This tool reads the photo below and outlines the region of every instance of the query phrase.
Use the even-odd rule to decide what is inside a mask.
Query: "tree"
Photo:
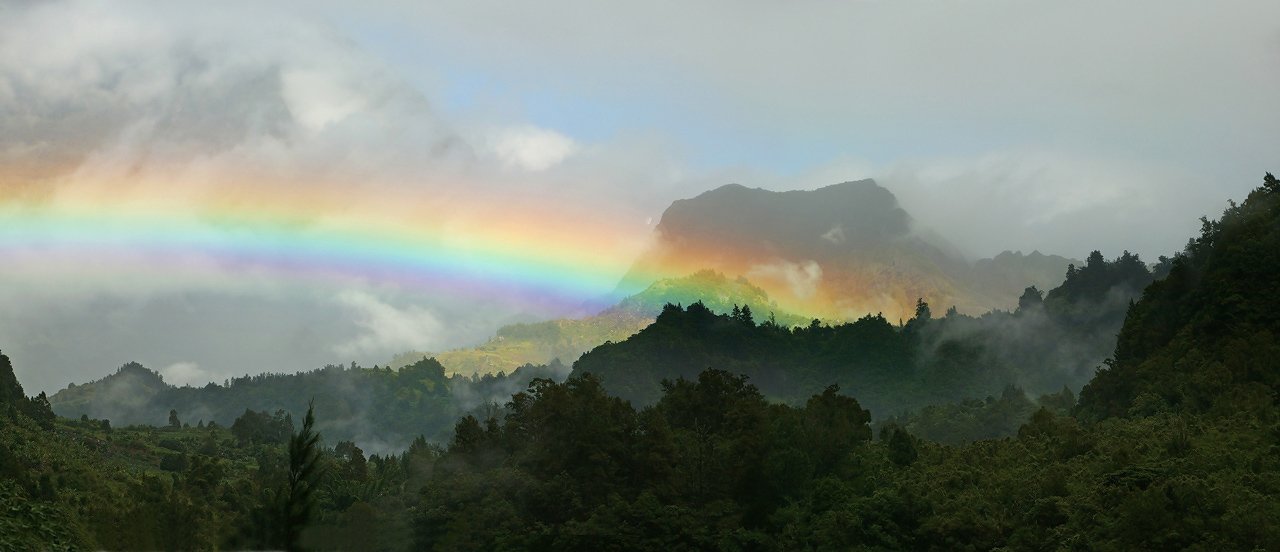
[[[1043,306],[1043,293],[1034,285],[1025,289],[1023,294],[1019,297],[1017,312],[1021,313],[1029,311]]]
[[[279,409],[273,416],[265,412],[255,412],[246,408],[245,413],[235,420],[231,427],[231,431],[241,445],[250,444],[270,444],[287,442],[293,430],[293,423],[290,415]]]
[[[1086,268],[1104,267],[1106,261],[1100,251],[1094,249],[1086,259]]]
[[[853,397],[839,394],[839,385],[830,385],[820,394],[812,396],[799,413],[805,439],[804,448],[815,459],[817,472],[822,473],[830,471],[850,451],[859,444],[871,440],[872,434],[870,426],[871,416]]]
[[[300,543],[302,529],[311,521],[316,504],[314,492],[323,474],[320,464],[320,435],[314,431],[314,401],[309,402],[302,429],[293,435],[289,442],[289,468],[286,486],[282,495],[282,545],[286,550],[295,551],[302,550]]]
[[[911,464],[918,458],[918,454],[915,437],[902,428],[893,428],[889,430],[888,443],[889,456],[891,461],[900,466],[906,466]]]
[[[182,425],[179,419],[177,414],[176,409],[171,409],[169,413],[168,419],[168,423],[169,427],[174,428],[181,428]]]
[[[927,321],[931,319],[931,311],[928,303],[923,300],[923,298],[918,298],[916,308],[914,320],[923,321]]]
[[[47,396],[45,392],[42,392],[28,400],[26,414],[46,429],[52,428],[53,424],[57,417],[53,411]]]
[[[363,481],[367,478],[368,472],[367,461],[361,448],[351,441],[344,441],[337,444],[334,449],[334,453],[345,461],[342,469],[344,478],[352,479],[358,481]]]

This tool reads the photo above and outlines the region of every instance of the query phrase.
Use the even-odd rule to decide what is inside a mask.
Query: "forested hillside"
[[[1167,269],[1166,258],[1151,272],[1136,256],[1126,253],[1111,262],[1095,251],[1081,268],[1069,266],[1063,284],[1045,294],[1033,287],[1026,289],[1015,312],[993,311],[977,318],[950,310],[937,317],[928,303],[918,302],[915,316],[901,325],[876,315],[832,326],[815,321],[801,327],[786,327],[746,309],[717,314],[698,301],[685,307],[668,304],[654,324],[626,341],[602,345],[582,357],[574,366],[574,374],[595,373],[609,392],[643,405],[657,401],[663,379],[692,378],[708,367],[747,375],[768,398],[796,404],[836,382],[879,417],[934,404],[999,395],[1006,386],[1015,385],[1032,394],[1058,393],[1065,387],[1078,390],[1111,352],[1130,300],[1137,297],[1142,288]]]
[[[39,398],[27,399],[13,375],[8,356],[0,355],[0,480],[0,550],[171,550],[320,548],[342,550],[402,550],[408,547],[410,533],[403,519],[418,498],[402,490],[420,488],[436,451],[420,438],[397,455],[368,455],[351,441],[321,440],[299,449],[299,437],[308,434],[302,414],[296,421],[285,412],[245,412],[230,425],[182,422],[174,413],[166,423],[137,427],[119,427],[106,420],[83,417],[76,420],[57,418]],[[312,468],[305,494],[295,485],[309,461]]]
[[[1268,172],[1263,186],[1253,191],[1241,205],[1233,202],[1220,220],[1202,219],[1202,235],[1189,241],[1184,252],[1173,261],[1168,277],[1146,289],[1141,300],[1131,308],[1119,337],[1114,357],[1080,395],[1080,415],[1091,419],[1169,411],[1226,415],[1243,410],[1269,411],[1280,392],[1280,322],[1280,183]]]
[[[1274,303],[1280,232],[1280,187],[1268,173],[1264,187],[1214,221],[1168,266],[1168,279],[1150,286],[1129,311],[1114,359],[1086,386],[1072,418],[1069,392],[1048,399],[1011,438],[980,441],[959,447],[930,443],[891,423],[882,426],[875,441],[860,402],[831,386],[798,407],[770,404],[748,380],[715,369],[665,382],[654,405],[640,410],[607,395],[595,372],[587,371],[560,385],[542,381],[514,399],[503,420],[461,421],[414,521],[419,548],[560,549],[668,549],[1177,550],[1262,550],[1280,543],[1280,412],[1277,408],[1277,368],[1271,335],[1280,319]],[[731,340],[751,326],[748,320],[718,317],[696,307],[663,313],[698,340]],[[1092,259],[1070,279],[1074,286],[1050,294],[1046,310],[1080,292],[1105,288],[1101,275],[1146,280],[1130,260],[1104,265]],[[1027,410],[1015,391],[999,398],[942,409],[951,415]],[[1066,310],[1083,325],[1105,318],[1095,309]],[[1037,294],[1030,294],[1019,311],[1037,308]],[[653,358],[658,366],[680,354],[676,347],[673,356]]]
[[[793,330],[758,321],[742,309],[721,316],[700,304],[666,309],[655,324],[627,342],[597,348],[563,382],[535,377],[500,408],[481,409],[457,420],[443,448],[416,439],[402,455],[366,455],[360,446],[325,435],[314,443],[287,412],[243,412],[229,425],[193,426],[175,409],[159,427],[124,428],[104,420],[55,418],[41,397],[27,398],[2,355],[0,368],[0,550],[256,548],[306,545],[317,549],[420,550],[836,550],[865,549],[968,550],[1266,550],[1280,540],[1280,412],[1274,332],[1280,325],[1274,277],[1280,265],[1280,185],[1268,174],[1263,186],[1205,227],[1184,252],[1150,270],[1130,254],[1110,262],[1095,254],[1046,295],[1028,289],[1017,311],[972,318],[950,313],[936,318],[926,303],[901,327],[877,316],[830,328],[819,324]],[[1083,375],[1067,349],[1043,348],[1067,335],[1097,336],[1111,319],[1124,320],[1114,354],[1080,392],[1029,393]],[[444,397],[435,383],[451,381],[435,363],[406,372],[338,370],[326,377],[388,378],[430,397]],[[968,399],[875,420],[865,406],[879,400],[894,415],[893,393],[909,401],[963,394]],[[314,485],[297,486],[298,463],[313,460]],[[1125,294],[1146,284],[1132,305]],[[146,378],[133,366],[121,373]],[[1124,316],[1101,306],[1119,304]],[[634,402],[613,393],[636,393]]]

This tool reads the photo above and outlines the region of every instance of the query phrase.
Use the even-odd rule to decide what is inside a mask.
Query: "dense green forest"
[[[358,444],[326,434],[325,418],[341,419],[351,412],[329,412],[316,392],[315,425],[298,409],[240,412],[230,424],[202,424],[175,407],[152,423],[163,427],[121,427],[116,421],[57,418],[43,395],[28,399],[3,355],[0,365],[0,550],[282,548],[350,549],[875,550],[1245,550],[1274,548],[1280,541],[1280,351],[1274,335],[1280,321],[1280,183],[1268,173],[1263,186],[1204,226],[1181,253],[1151,269],[1129,254],[1110,262],[1095,254],[1046,295],[1030,288],[1015,312],[969,317],[950,312],[937,318],[922,300],[914,318],[899,325],[875,316],[836,326],[783,327],[742,309],[719,315],[699,303],[666,308],[653,325],[625,342],[602,346],[578,361],[568,379],[533,377],[500,408],[477,408],[458,420],[443,446],[417,438],[400,454],[367,456]],[[405,388],[420,390],[419,402],[451,394],[437,363],[408,371],[331,369],[366,385],[383,377],[392,398]],[[305,404],[316,389],[288,389]]]

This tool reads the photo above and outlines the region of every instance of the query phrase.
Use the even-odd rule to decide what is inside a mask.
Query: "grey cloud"
[[[401,168],[424,157],[435,159],[458,149],[465,159],[466,148],[421,95],[322,21],[297,16],[281,8],[233,2],[207,8],[192,4],[146,3],[126,5],[72,1],[33,4],[10,10],[0,32],[0,123],[8,130],[0,140],[0,151],[11,164],[37,163],[26,176],[52,178],[78,169],[92,171],[121,164],[128,170],[146,170],[151,164],[210,163],[221,156],[226,164],[262,165],[267,170],[313,173],[327,169],[359,174],[372,166]]]

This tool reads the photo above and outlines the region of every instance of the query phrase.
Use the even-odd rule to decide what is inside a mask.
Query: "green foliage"
[[[312,520],[316,506],[315,492],[318,481],[324,473],[320,465],[319,434],[314,431],[314,406],[310,405],[305,416],[302,429],[291,437],[288,449],[289,467],[286,486],[282,495],[282,545],[287,551],[302,550],[300,542],[302,529]]]
[[[1058,393],[1044,395],[1038,400],[1031,400],[1021,388],[1010,385],[998,397],[990,396],[983,400],[967,399],[960,402],[927,406],[916,412],[888,418],[881,424],[885,427],[896,426],[906,430],[917,436],[934,442],[957,445],[980,440],[1000,438],[1017,434],[1020,427],[1029,420],[1035,411],[1043,407],[1064,415],[1075,405],[1074,393],[1065,388]]]
[[[13,480],[0,480],[0,552],[23,552],[31,550],[46,550],[53,551],[81,549],[81,537],[74,532],[69,516],[56,506],[44,502],[32,501]]]
[[[666,381],[662,398],[655,406],[637,412],[629,403],[607,395],[593,375],[574,377],[561,384],[541,379],[513,398],[503,420],[463,419],[421,499],[427,506],[415,520],[416,546],[422,549],[538,547],[588,549],[607,541],[628,549],[660,543],[697,548],[725,542],[756,543],[760,537],[752,528],[763,524],[781,497],[796,490],[780,483],[798,479],[788,476],[797,464],[805,465],[805,475],[833,473],[847,465],[849,454],[870,440],[869,414],[854,400],[831,387],[798,409],[771,404],[743,377],[709,369],[693,380]],[[732,535],[721,532],[727,527],[739,527]],[[790,455],[776,456],[770,451],[786,451]]]
[[[263,412],[256,412],[246,409],[244,413],[232,423],[230,430],[241,445],[248,444],[281,444],[287,442],[294,428],[291,416],[283,410],[277,410],[274,415]]]
[[[895,426],[887,426],[872,444],[865,410],[833,388],[811,398],[803,409],[768,404],[743,377],[709,370],[694,381],[669,382],[656,406],[638,412],[611,400],[588,375],[559,385],[542,381],[512,401],[517,407],[502,421],[466,420],[422,494],[423,506],[414,521],[417,549],[590,549],[603,546],[619,549],[944,549],[951,550],[1092,548],[1109,550],[1250,549],[1269,546],[1280,534],[1271,519],[1280,512],[1280,465],[1275,452],[1276,419],[1203,419],[1166,415],[1081,427],[1073,419],[1042,406],[1012,439],[985,440],[961,447],[937,446]],[[1042,398],[1061,412],[1066,397]],[[602,415],[590,421],[583,409],[600,407]]]

